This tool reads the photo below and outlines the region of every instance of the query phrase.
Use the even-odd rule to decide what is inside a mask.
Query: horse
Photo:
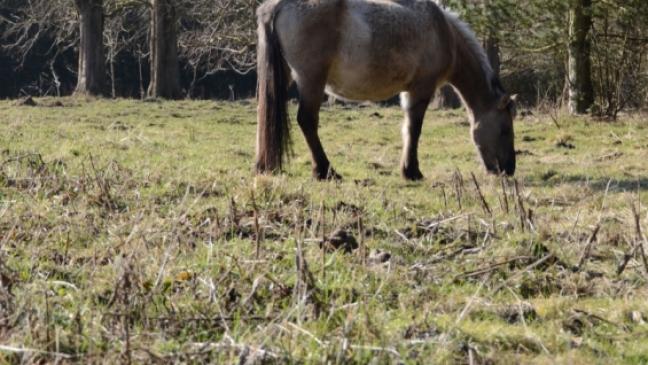
[[[424,117],[429,104],[439,87],[449,83],[460,95],[470,120],[472,138],[487,171],[499,175],[514,175],[516,166],[513,124],[516,100],[506,92],[472,30],[452,12],[441,8],[430,0],[267,0],[257,8],[258,31],[257,60],[258,88],[256,170],[259,174],[281,171],[290,147],[290,131],[287,110],[288,91],[291,84],[296,83],[299,96],[297,119],[311,153],[313,176],[318,179],[341,179],[331,166],[318,135],[319,113],[325,93],[344,100],[363,101],[381,101],[399,94],[405,115],[402,131],[404,145],[401,161],[401,175],[408,180],[424,179],[419,167],[417,150]]]

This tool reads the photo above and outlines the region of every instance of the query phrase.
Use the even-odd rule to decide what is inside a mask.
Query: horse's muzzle
[[[504,171],[502,172],[504,173],[508,176],[512,176],[515,174],[516,168],[516,162],[515,155],[514,157],[503,163],[500,162],[500,166],[502,166]]]
[[[485,163],[486,170],[491,174],[501,176],[505,175],[508,176],[514,176],[516,168],[516,163],[515,159],[511,159],[505,162],[498,161],[494,164]]]

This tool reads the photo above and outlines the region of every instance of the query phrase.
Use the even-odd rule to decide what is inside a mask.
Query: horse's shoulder
[[[423,17],[429,19],[433,21],[438,21],[444,17],[444,10],[439,7],[434,1],[430,0],[388,0],[386,1],[392,3],[405,8],[410,9],[417,14],[417,17]]]
[[[402,6],[412,8],[419,10],[440,11],[442,10],[439,7],[434,1],[428,0],[388,0],[399,4]]]

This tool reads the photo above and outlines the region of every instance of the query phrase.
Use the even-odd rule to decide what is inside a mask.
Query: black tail
[[[278,36],[274,28],[276,9],[270,9],[269,13],[263,14],[263,5],[259,12],[257,66],[258,86],[257,84],[258,102],[257,157],[256,168],[258,173],[270,173],[280,171],[285,157],[288,153],[290,148],[290,133],[287,109],[287,97],[289,80],[286,61],[283,57]]]

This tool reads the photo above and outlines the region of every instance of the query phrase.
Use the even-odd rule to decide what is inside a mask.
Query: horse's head
[[[516,105],[515,101],[516,97],[505,94],[500,97],[492,106],[485,111],[475,116],[475,120],[472,126],[472,136],[488,172],[499,175],[505,173],[511,177],[515,172],[516,166],[516,155],[514,147],[514,139],[513,120],[516,114]]]

